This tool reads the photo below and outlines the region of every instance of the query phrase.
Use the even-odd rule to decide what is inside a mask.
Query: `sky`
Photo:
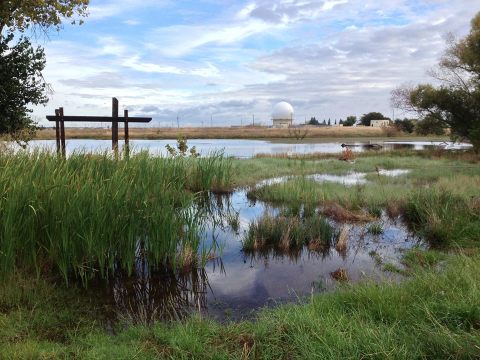
[[[427,72],[435,66],[445,49],[448,33],[460,38],[468,33],[471,19],[480,9],[480,0],[258,0],[254,1],[232,0],[91,0],[88,16],[82,26],[64,24],[62,31],[50,33],[48,39],[37,40],[45,49],[48,62],[43,76],[53,89],[48,106],[34,108],[34,117],[45,125],[45,115],[54,113],[56,107],[63,106],[67,115],[111,115],[111,97],[119,98],[121,109],[128,108],[132,116],[149,116],[153,118],[151,126],[177,126],[177,116],[180,126],[225,126],[251,123],[254,115],[256,123],[271,124],[271,110],[278,101],[288,101],[295,109],[295,123],[302,123],[314,116],[318,119],[344,119],[348,116],[377,111],[391,117],[393,113],[390,101],[391,91],[398,86],[432,81]],[[396,111],[395,117],[406,115]]]

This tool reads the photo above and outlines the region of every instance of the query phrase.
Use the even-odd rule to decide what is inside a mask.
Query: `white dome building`
[[[273,109],[272,114],[273,127],[290,127],[293,123],[294,108],[290,104],[286,102],[280,102],[275,105]]]

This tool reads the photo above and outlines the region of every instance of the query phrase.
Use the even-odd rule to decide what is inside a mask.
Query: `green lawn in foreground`
[[[0,359],[72,358],[77,359],[151,359],[156,358],[179,359],[472,359],[480,358],[480,260],[478,235],[479,199],[479,165],[456,157],[431,158],[427,156],[387,155],[361,157],[352,165],[334,159],[322,160],[255,159],[233,162],[233,172],[238,184],[251,183],[261,178],[281,175],[319,172],[341,174],[351,170],[373,172],[369,177],[371,190],[365,185],[363,206],[375,200],[386,206],[385,198],[398,198],[404,205],[404,211],[416,229],[432,239],[442,239],[443,252],[413,250],[406,253],[404,259],[410,277],[401,283],[365,283],[345,286],[340,290],[306,299],[303,304],[282,306],[260,312],[256,321],[223,325],[197,317],[182,323],[164,324],[158,323],[149,328],[134,326],[126,328],[120,324],[115,335],[108,334],[102,324],[102,309],[96,307],[92,294],[72,284],[67,288],[58,276],[37,276],[21,268],[0,282]],[[329,200],[347,203],[350,197],[355,195],[355,188],[332,187],[328,189]],[[397,178],[378,177],[374,172],[375,167],[412,169],[411,174]],[[322,191],[322,187],[310,183],[303,200],[308,201]],[[285,185],[289,191],[271,191],[272,196],[282,196],[300,187],[293,182]],[[282,201],[293,201],[298,194]]]

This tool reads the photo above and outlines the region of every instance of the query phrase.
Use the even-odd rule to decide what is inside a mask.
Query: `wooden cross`
[[[118,150],[118,123],[123,122],[124,124],[125,138],[125,147],[127,154],[129,150],[129,123],[149,123],[153,118],[141,117],[128,117],[128,110],[124,110],[124,116],[119,118],[119,103],[116,98],[112,98],[112,117],[102,116],[64,116],[63,107],[55,110],[55,116],[50,115],[46,117],[49,121],[55,121],[56,131],[56,141],[57,153],[61,153],[64,157],[66,153],[65,138],[65,129],[64,122],[112,122],[112,148],[117,154]]]

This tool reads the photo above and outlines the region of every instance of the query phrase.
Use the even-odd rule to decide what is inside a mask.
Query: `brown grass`
[[[346,269],[340,268],[335,271],[330,273],[331,277],[336,280],[341,282],[345,282],[349,280],[348,273]]]
[[[398,217],[403,214],[404,210],[404,204],[403,204],[399,202],[393,201],[389,203],[388,203],[386,207],[386,211],[388,216],[392,219],[394,219]]]
[[[348,242],[348,237],[350,229],[347,226],[343,226],[340,232],[336,245],[336,250],[341,254],[345,254],[347,250]]]
[[[200,128],[187,127],[183,128],[130,128],[130,138],[135,139],[175,139],[181,136],[190,139],[202,138],[207,139],[250,139],[273,138],[297,140],[297,137],[291,129],[285,128],[249,127],[216,127]],[[383,136],[381,128],[363,127],[323,127],[321,128],[310,128],[306,131],[305,138],[341,138],[364,137],[376,137]],[[67,124],[66,133],[66,138],[71,139],[85,138],[106,139],[111,139],[111,130],[100,128],[69,128]],[[52,127],[37,131],[36,139],[55,139],[55,131]],[[123,138],[123,130],[120,128],[120,138]]]
[[[323,205],[321,210],[322,214],[335,220],[339,222],[369,222],[374,220],[374,218],[367,214],[363,213],[355,213],[345,208],[339,204],[335,202],[328,202]]]

